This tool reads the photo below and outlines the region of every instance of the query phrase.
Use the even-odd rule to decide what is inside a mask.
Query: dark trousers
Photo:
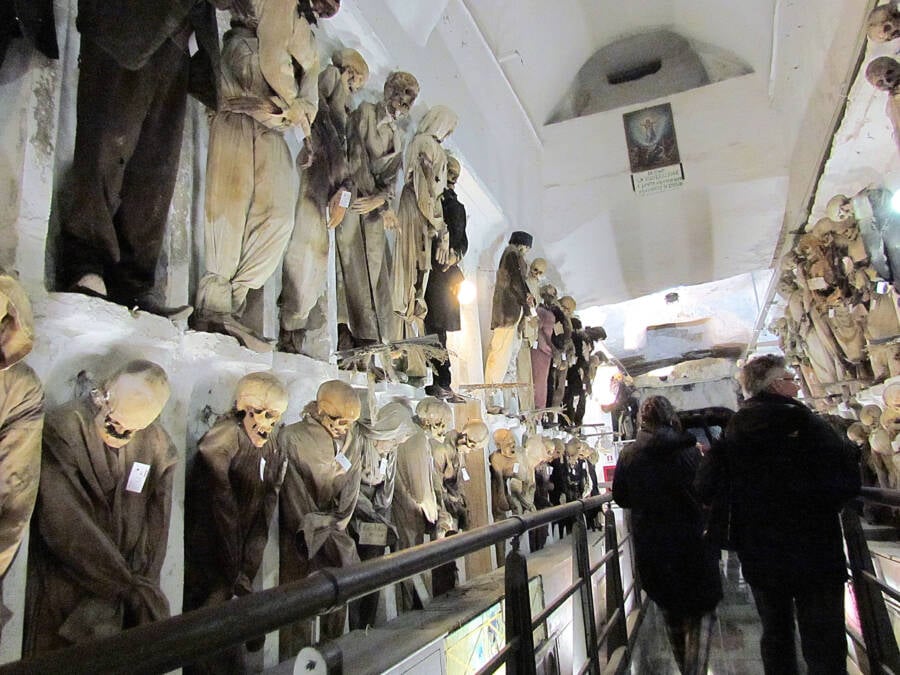
[[[442,361],[435,359],[430,359],[430,363],[433,371],[434,384],[449,390],[452,378],[450,359],[448,354],[447,361]],[[446,349],[447,339],[447,331],[429,325],[426,319],[425,326],[426,333],[437,335],[441,346]]]
[[[795,615],[799,629],[802,652],[810,675],[846,675],[847,647],[844,620],[844,584],[826,584],[799,592],[753,586],[751,588],[763,628],[760,647],[766,675],[790,675],[798,673],[794,635],[794,625]]]
[[[126,305],[153,289],[178,167],[186,106],[189,64],[189,55],[171,40],[166,40],[143,68],[133,71],[124,68],[88,38],[82,37],[79,61],[76,138],[70,190],[65,196],[59,257],[60,283],[64,289],[89,272],[104,276],[111,299]]]

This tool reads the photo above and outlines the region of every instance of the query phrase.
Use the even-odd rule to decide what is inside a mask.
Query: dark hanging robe
[[[461,329],[460,320],[460,310],[457,292],[464,277],[458,265],[442,266],[436,259],[439,241],[436,237],[432,246],[431,270],[425,293],[425,299],[429,310],[424,322],[427,333],[444,334]],[[449,247],[461,260],[469,249],[466,231],[467,214],[464,205],[459,202],[455,191],[451,188],[446,188],[441,199],[444,219],[449,233]]]
[[[13,38],[26,37],[42,54],[51,59],[58,59],[59,53],[55,27],[55,19],[53,9],[53,0],[0,0],[0,65],[3,61],[9,44]]]
[[[88,400],[73,400],[46,416],[40,484],[32,525],[26,603],[24,654],[31,655],[112,634],[131,627],[169,617],[169,605],[160,588],[160,572],[166,554],[174,468],[178,455],[165,429],[157,422],[135,433],[128,445],[116,450],[106,447],[94,425],[95,406]],[[143,481],[138,477],[143,468],[147,473]]]

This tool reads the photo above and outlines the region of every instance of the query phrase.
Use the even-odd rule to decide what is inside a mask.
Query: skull
[[[457,440],[457,448],[460,452],[467,453],[476,450],[483,450],[488,441],[490,436],[488,427],[481,420],[470,420],[464,427]]]
[[[567,317],[571,317],[574,313],[576,309],[576,303],[574,299],[570,296],[563,296],[559,301],[559,303]]]
[[[341,72],[341,79],[344,81],[350,92],[355,92],[365,86],[369,76],[369,69],[367,63],[358,51],[348,48],[337,50],[332,56],[332,62]]]
[[[855,220],[852,205],[849,198],[839,193],[830,199],[826,206],[827,217],[836,222],[843,222]]]
[[[439,142],[445,140],[454,130],[458,123],[458,115],[452,110],[446,106],[442,105],[435,105],[423,116],[419,123],[416,134],[426,134],[432,136]]]
[[[552,304],[556,300],[557,296],[557,291],[556,287],[551,284],[547,284],[540,287],[540,295],[544,302],[548,304]]]
[[[861,423],[868,428],[876,427],[879,423],[882,413],[881,409],[879,406],[872,404],[867,404],[861,409],[858,416]]]
[[[546,274],[547,266],[547,261],[542,258],[535,258],[531,263],[529,269],[529,277],[533,279],[539,280]]]
[[[888,42],[900,37],[900,11],[895,3],[891,2],[890,4],[878,6],[872,10],[869,16],[867,33],[870,40],[880,43]]]
[[[565,456],[566,448],[565,443],[561,440],[563,439],[555,438],[551,440],[553,440],[554,448],[553,455],[554,453],[554,458],[561,459]]]
[[[340,10],[341,0],[310,0],[310,6],[318,18],[331,18]]]
[[[281,418],[287,407],[288,401],[288,392],[279,379],[271,373],[258,372],[249,374],[240,379],[236,387],[235,406],[241,419],[242,426],[250,442],[257,448],[263,447],[269,439],[271,433]]]
[[[503,456],[510,459],[515,458],[516,454],[516,441],[515,437],[510,430],[501,428],[494,432],[493,437],[496,446]]]
[[[25,357],[32,349],[34,337],[33,319],[31,305],[25,292],[17,280],[7,274],[0,274],[0,370],[5,370]]]
[[[900,432],[900,410],[890,408],[884,411],[879,421],[882,428],[886,430],[890,435],[893,440]]]
[[[92,399],[97,409],[94,419],[95,428],[103,441],[110,448],[117,449],[126,445],[133,437],[134,433],[147,427],[159,416],[170,395],[170,389],[165,371],[155,363],[143,360],[136,360],[128,363],[117,371],[99,388],[91,391]]]
[[[893,455],[893,450],[889,433],[882,428],[878,428],[871,433],[869,437],[869,443],[873,452],[883,455]]]
[[[530,463],[535,466],[548,461],[545,439],[539,435],[529,436],[524,445],[525,453]]]
[[[458,159],[448,153],[447,158],[447,186],[452,189],[458,181],[461,171],[461,165]]]
[[[338,380],[329,380],[320,385],[316,397],[316,418],[333,439],[342,439],[360,416],[360,402],[356,393],[350,385]]]
[[[434,397],[425,397],[418,404],[416,408],[416,412],[419,422],[423,429],[435,439],[441,442],[445,439],[448,428],[452,425],[453,417],[452,409],[447,403]]]
[[[564,452],[566,458],[569,463],[573,463],[581,457],[581,442],[578,440],[573,438],[566,442]]]
[[[865,75],[870,84],[879,90],[893,93],[900,83],[900,63],[892,57],[886,56],[882,56],[876,58],[869,63],[866,69]]]
[[[858,422],[855,422],[848,427],[846,434],[849,439],[855,443],[860,444],[867,442],[869,434],[865,426]]]
[[[397,120],[408,115],[409,111],[417,97],[419,92],[419,83],[412,74],[401,71],[395,71],[388,76],[384,86],[383,96],[388,112],[393,120]]]

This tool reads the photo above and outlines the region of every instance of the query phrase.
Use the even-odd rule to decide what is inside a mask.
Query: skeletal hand
[[[382,214],[384,228],[387,230],[397,230],[399,227],[399,222],[396,213],[392,210],[389,209]]]
[[[447,265],[448,263],[450,251],[449,248],[449,233],[445,230],[440,235],[440,239],[435,256],[438,263],[442,265]]]
[[[329,229],[333,229],[341,223],[348,208],[340,205],[341,197],[344,191],[343,189],[339,189],[331,198],[329,201],[328,208],[329,217],[327,222],[327,226]]]
[[[378,195],[363,197],[357,197],[351,205],[350,210],[355,213],[362,214],[367,214],[383,205],[385,202],[385,197]]]

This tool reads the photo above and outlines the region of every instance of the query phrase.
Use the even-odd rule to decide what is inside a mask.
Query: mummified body
[[[169,616],[169,605],[160,588],[160,573],[166,551],[176,451],[163,427],[155,421],[170,395],[165,373],[158,365],[145,361],[131,361],[86,399],[77,399],[48,414],[44,431],[40,486],[31,535],[28,588],[26,593],[25,654],[49,651]]]
[[[0,273],[0,320],[5,327],[0,336],[0,466],[0,600],[2,600],[2,582],[17,552],[30,520],[38,490],[41,461],[41,438],[44,416],[44,397],[41,383],[34,371],[22,361],[32,348],[34,336],[33,321],[30,304],[24,291],[14,278]],[[0,630],[8,613],[0,601]]]
[[[362,464],[358,446],[348,442],[348,433],[360,415],[360,403],[353,389],[342,381],[330,380],[320,386],[315,401],[308,404],[300,421],[282,429],[276,438],[279,451],[285,453],[288,463],[280,499],[280,582],[285,583],[301,579],[317,569],[330,566],[345,566],[359,561],[355,543],[346,531],[359,497]],[[302,621],[281,629],[280,646],[282,659],[291,658],[303,647],[311,644],[312,626],[310,621]],[[322,639],[337,638],[343,631],[346,608],[342,607],[322,617]]]
[[[287,391],[276,377],[268,373],[251,373],[238,382],[234,409],[216,422],[200,441],[196,460],[187,482],[185,510],[185,611],[222,604],[237,596],[249,594],[261,562],[286,465],[284,457],[270,440],[274,428],[287,406]],[[186,672],[201,673],[246,673],[242,649],[237,647],[213,656]]]
[[[248,291],[262,286],[278,267],[293,228],[297,186],[284,133],[297,126],[308,139],[317,113],[319,64],[316,43],[309,24],[319,16],[331,16],[337,9],[325,0],[314,1],[305,13],[301,13],[295,0],[253,0],[251,16],[233,12],[233,26],[224,37],[220,91],[221,107],[211,121],[205,203],[205,233],[206,273],[200,280],[197,296],[196,328],[230,334],[244,344],[261,352],[272,348],[240,323]]]
[[[351,114],[347,130],[353,201],[343,221],[336,231],[338,290],[338,322],[357,344],[391,338],[396,332],[394,315],[391,310],[390,259],[384,228],[396,227],[396,215],[388,208],[394,194],[394,185],[403,160],[403,138],[396,122],[407,115],[418,93],[418,83],[410,73],[394,72],[385,81],[383,101],[376,104],[364,102]]]
[[[312,136],[297,159],[300,176],[300,193],[296,208],[293,231],[285,254],[281,296],[279,300],[281,328],[279,349],[301,354],[306,330],[320,328],[324,321],[324,312],[316,312],[311,322],[311,312],[325,292],[329,248],[328,229],[336,227],[343,220],[351,195],[351,187],[346,135],[352,94],[363,86],[368,78],[368,66],[359,53],[351,49],[341,49],[332,56],[333,65],[324,68],[319,76],[319,109],[312,127]]]
[[[406,178],[398,210],[398,233],[393,270],[393,308],[402,321],[398,338],[414,336],[423,332],[422,322],[427,311],[424,296],[432,260],[432,239],[436,237],[439,241],[436,259],[441,264],[447,263],[449,252],[449,232],[444,221],[441,197],[447,184],[447,154],[440,144],[456,128],[457,115],[444,106],[435,106],[425,114],[407,151],[406,164]]]

